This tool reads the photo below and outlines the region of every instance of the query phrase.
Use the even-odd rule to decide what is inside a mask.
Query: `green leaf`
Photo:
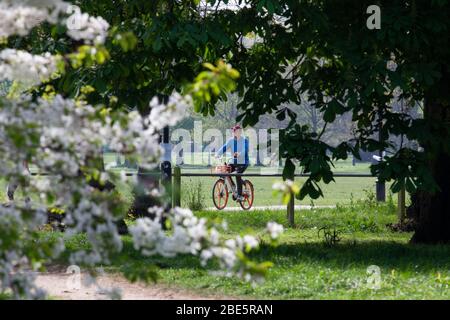
[[[290,158],[286,159],[282,174],[284,180],[289,179],[293,179],[295,171],[295,166],[293,162],[292,162]]]
[[[153,43],[152,47],[155,52],[159,52],[161,50],[162,46],[162,41],[160,37],[157,37]]]

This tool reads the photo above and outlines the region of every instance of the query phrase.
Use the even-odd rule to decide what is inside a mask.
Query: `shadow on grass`
[[[404,244],[391,241],[364,241],[355,243],[349,242],[345,242],[337,244],[331,247],[327,247],[322,243],[310,243],[282,244],[274,248],[266,246],[261,247],[260,251],[255,254],[255,258],[261,259],[262,258],[273,262],[277,265],[282,264],[296,264],[302,262],[322,263],[331,267],[344,268],[349,266],[362,267],[366,267],[370,265],[375,265],[386,268],[394,268],[400,270],[406,270],[419,269],[422,271],[427,271],[435,269],[450,269],[450,246],[440,245],[420,245]]]
[[[370,265],[376,265],[382,268],[393,269],[400,271],[415,271],[426,272],[434,270],[450,270],[450,246],[438,245],[429,246],[421,245],[402,244],[391,241],[364,241],[355,243],[340,243],[332,247],[327,247],[322,243],[310,243],[282,244],[276,247],[262,245],[259,251],[252,254],[252,258],[259,261],[273,261],[276,268],[288,268],[302,263],[323,265],[334,269],[361,268],[366,268]],[[200,273],[208,270],[200,265],[198,258],[188,255],[182,255],[175,258],[167,258],[158,256],[152,257],[144,257],[135,251],[130,241],[125,241],[123,251],[114,266],[122,269],[124,262],[133,264],[137,267],[145,265],[155,265],[162,269],[197,269]]]
[[[370,265],[376,265],[381,268],[394,269],[401,271],[410,271],[427,272],[435,270],[450,270],[450,245],[419,245],[402,243],[386,240],[361,240],[354,242],[347,240],[343,241],[331,247],[327,247],[323,242],[283,243],[276,247],[272,247],[263,244],[259,250],[251,255],[256,261],[271,261],[275,264],[275,268],[288,268],[303,264],[322,266],[329,268],[343,270],[350,268],[365,269]],[[174,258],[168,258],[159,256],[145,257],[133,248],[131,237],[127,236],[123,238],[123,251],[112,259],[112,268],[120,270],[132,268],[137,270],[143,267],[156,266],[161,269],[188,270],[201,274],[208,270],[215,269],[215,264],[206,268],[201,266],[198,258],[190,255],[181,255]],[[60,260],[61,263],[67,263],[70,252],[89,247],[85,237],[77,236],[67,243],[68,250]]]

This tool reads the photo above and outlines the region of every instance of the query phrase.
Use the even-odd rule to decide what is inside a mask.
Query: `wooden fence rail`
[[[174,206],[181,206],[181,177],[234,177],[238,176],[253,177],[282,177],[282,173],[201,173],[181,172],[181,168],[175,165],[173,173],[173,192],[172,197]],[[403,190],[398,193],[398,212],[399,222],[403,221],[405,214],[405,190]],[[294,195],[291,194],[290,200],[287,205],[287,219],[290,226],[294,226],[295,222],[294,215]],[[369,178],[367,177],[377,178],[369,174],[357,174],[335,173],[333,177],[354,178]],[[307,177],[307,174],[295,174],[294,177]],[[379,197],[377,194],[377,199],[384,198],[386,197]],[[376,191],[380,191],[377,187]]]
[[[172,206],[181,206],[181,177],[226,177],[228,176],[233,177],[239,176],[252,177],[282,177],[282,173],[203,173],[181,172],[181,168],[178,166],[173,167],[172,184]],[[398,209],[397,214],[400,223],[404,221],[406,214],[406,208],[405,201],[406,203],[405,191],[403,188],[398,194]],[[294,216],[294,197],[292,194],[287,205],[287,219],[290,226],[294,226],[295,221]],[[333,177],[354,178],[366,178],[371,177],[376,178],[369,174],[357,174],[335,173]],[[125,176],[150,176],[159,177],[162,173],[158,171],[148,172],[143,173],[133,172],[126,172]],[[40,173],[32,172],[31,176],[48,176],[48,173]],[[295,174],[294,177],[307,177],[307,174]]]

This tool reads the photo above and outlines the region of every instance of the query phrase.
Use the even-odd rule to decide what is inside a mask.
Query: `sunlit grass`
[[[253,259],[260,261],[272,261],[274,265],[264,283],[255,286],[237,279],[217,276],[211,272],[215,269],[202,267],[196,258],[191,256],[181,256],[174,259],[158,257],[145,258],[134,250],[129,236],[124,237],[124,251],[108,270],[112,272],[123,271],[130,268],[145,269],[157,266],[160,282],[172,286],[185,288],[206,294],[219,294],[248,298],[321,299],[450,299],[450,246],[424,246],[407,244],[412,233],[393,233],[385,225],[396,221],[395,207],[388,204],[378,205],[370,201],[355,203],[352,207],[296,211],[296,227],[286,229],[277,247],[263,245],[260,250],[252,255]],[[273,211],[266,210],[249,212],[227,212],[207,211],[197,212],[198,216],[221,219],[225,219],[228,223],[229,228],[226,236],[248,233],[261,237],[267,222],[271,220],[286,224],[286,213],[282,211]],[[369,289],[367,268],[372,265],[380,267],[380,290]],[[339,231],[340,241],[333,245],[327,245],[321,232],[322,228]],[[68,241],[68,247],[73,250],[88,246],[83,236],[78,236]]]

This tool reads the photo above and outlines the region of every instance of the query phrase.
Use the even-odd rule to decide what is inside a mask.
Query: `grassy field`
[[[296,204],[309,205],[334,205],[339,204],[348,205],[352,202],[362,198],[366,198],[375,192],[375,183],[376,179],[371,177],[337,177],[334,182],[327,185],[321,183],[321,187],[325,197],[313,200],[308,197],[301,201],[296,201]],[[187,207],[191,206],[193,196],[200,194],[195,201],[202,204],[203,208],[208,208],[213,207],[212,196],[212,186],[217,178],[213,177],[182,177],[182,183],[181,194],[182,206]],[[254,206],[260,206],[277,205],[281,204],[280,199],[273,196],[272,186],[274,182],[282,178],[264,177],[252,177],[248,179],[253,182],[255,189],[255,197]],[[370,173],[369,163],[357,163],[353,167],[351,159],[343,161],[338,161],[335,163],[334,172],[339,173],[357,174],[358,173]],[[211,173],[212,168],[188,165],[182,166],[182,173]],[[250,166],[245,173],[263,173],[267,172],[274,173],[281,173],[281,169]],[[116,155],[108,152],[105,156],[105,162],[109,168],[114,171],[123,169],[114,167]],[[230,200],[227,206],[234,207],[240,206],[236,202]],[[298,178],[297,182],[301,185],[305,178]],[[390,184],[386,185],[388,195],[389,189]],[[125,186],[123,192],[128,193]],[[201,156],[196,155],[197,159]]]
[[[359,199],[366,198],[374,195],[375,189],[376,178],[370,177],[336,177],[334,182],[327,185],[322,183],[320,185],[323,191],[324,197],[314,200],[308,197],[301,201],[297,200],[295,204],[310,205],[334,205],[338,204],[347,205]],[[213,177],[182,177],[181,199],[183,206],[189,206],[191,196],[193,191],[201,190],[202,197],[205,208],[213,207],[212,196],[212,186],[217,178]],[[282,179],[275,177],[249,177],[248,179],[253,183],[255,190],[255,195],[254,206],[280,205],[280,198],[274,197],[272,187],[273,183]],[[335,170],[336,173],[348,173],[352,174],[359,173],[369,173],[368,164],[358,164],[354,167],[345,163],[337,163]],[[181,172],[187,172],[204,173],[211,171],[207,169],[201,169],[185,168]],[[261,169],[250,167],[245,173],[258,173]],[[229,199],[228,206],[235,207],[239,205]],[[302,184],[305,178],[296,178],[296,183]],[[386,184],[386,193],[388,198],[390,183]]]
[[[310,205],[324,205],[349,204],[353,201],[363,198],[375,192],[375,178],[352,178],[341,177],[335,178],[336,182],[327,185],[323,184],[321,186],[325,197],[314,200],[308,197],[301,201],[296,200],[295,204]],[[188,207],[189,205],[192,192],[200,188],[202,196],[203,202],[205,208],[213,207],[212,196],[212,187],[216,179],[212,177],[182,177],[181,195],[182,205]],[[273,195],[272,186],[274,182],[281,180],[281,178],[263,177],[254,177],[250,178],[254,186],[255,194],[254,206],[281,205],[281,199]],[[227,206],[232,207],[238,206],[238,204],[230,199]],[[297,182],[301,185],[305,178],[298,178]]]
[[[296,204],[309,205],[335,205],[337,204],[348,205],[357,200],[373,196],[375,189],[375,178],[369,177],[357,178],[359,177],[337,177],[334,182],[327,185],[323,184],[321,186],[325,197],[314,200],[307,198],[301,201],[296,200]],[[204,209],[213,207],[212,196],[212,187],[216,179],[215,177],[182,177],[182,183],[181,194],[182,206],[187,207],[191,207],[192,202],[200,203]],[[255,197],[254,206],[281,205],[280,198],[274,197],[272,189],[273,183],[282,178],[262,177],[253,177],[249,179],[253,182],[255,189]],[[350,160],[336,162],[334,171],[338,173],[369,173],[369,163],[357,163],[354,167]],[[110,170],[115,172],[123,170],[134,172],[135,170],[127,168],[115,167],[116,154],[111,153],[105,153],[105,166]],[[181,172],[188,173],[210,173],[212,168],[201,167],[183,166]],[[130,185],[125,183],[118,186],[121,193],[128,199],[131,197],[130,193],[131,189]],[[251,173],[258,173],[265,170],[274,171],[269,168],[249,167],[246,172]],[[6,190],[6,185],[4,181],[0,179],[0,190]],[[239,205],[230,199],[228,203],[229,207],[235,207]],[[17,199],[24,198],[20,188],[17,192]],[[0,192],[0,201],[5,201],[5,191]],[[389,184],[386,185],[387,196],[389,196]],[[301,184],[304,178],[298,178],[297,181]],[[36,198],[33,194],[31,198]],[[393,197],[395,202],[397,197]],[[196,199],[192,200],[195,195]],[[281,172],[280,168],[277,172]],[[199,193],[200,197],[196,197]]]
[[[336,177],[336,181],[327,185],[321,184],[325,197],[313,200],[308,197],[301,201],[296,200],[296,204],[309,205],[348,205],[360,199],[374,197],[375,187],[375,178],[356,178]],[[212,187],[217,178],[213,177],[183,177],[181,191],[181,203],[183,207],[190,207],[193,202],[200,204],[203,209],[213,207],[212,196]],[[251,180],[254,184],[255,192],[254,206],[258,206],[281,205],[281,198],[273,194],[272,186],[275,181],[281,180],[281,178],[263,177],[252,177]],[[123,196],[130,202],[132,198],[131,191],[131,185],[128,183],[120,183],[117,187]],[[6,187],[7,183],[4,179],[0,179],[0,202],[6,202]],[[20,188],[16,190],[15,198],[19,200],[24,199],[24,191]],[[236,207],[239,205],[230,198],[227,207]],[[198,169],[194,170],[190,169],[189,172],[209,172],[208,169]],[[32,201],[38,201],[37,195],[31,194]],[[297,181],[300,185],[305,178],[298,178]],[[387,198],[391,196],[388,188],[389,184],[387,186]],[[396,197],[393,197],[393,201],[396,202]],[[34,177],[31,179],[39,179],[39,177]],[[254,171],[254,169],[249,169],[249,172]]]
[[[185,288],[204,294],[220,294],[244,298],[321,299],[450,299],[450,246],[424,246],[407,244],[412,234],[391,232],[385,225],[396,221],[395,206],[391,203],[381,205],[369,200],[356,202],[350,206],[333,209],[302,210],[296,212],[296,227],[287,228],[277,247],[264,246],[252,257],[259,261],[272,261],[274,265],[264,283],[255,286],[235,279],[218,276],[211,272],[215,269],[202,268],[195,257],[181,256],[174,259],[158,257],[146,258],[139,255],[133,248],[129,237],[124,237],[125,250],[108,271],[112,272],[125,271],[131,268],[141,268],[148,269],[156,265],[159,269],[160,282],[170,286]],[[286,224],[285,212],[277,211],[230,212],[202,211],[197,216],[225,219],[229,226],[227,236],[248,233],[261,237],[266,223],[271,220]],[[377,290],[369,288],[367,284],[368,277],[367,268],[372,265],[379,266],[382,286]],[[321,228],[340,231],[341,241],[331,246],[325,242]],[[84,236],[78,236],[68,241],[67,245],[73,249],[86,246]]]

